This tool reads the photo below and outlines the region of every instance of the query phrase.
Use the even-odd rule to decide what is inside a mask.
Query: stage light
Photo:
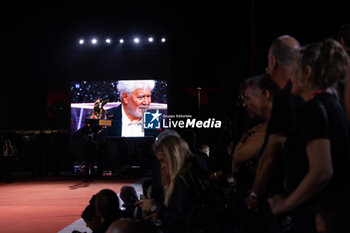
[[[148,40],[149,42],[153,42],[154,41],[153,37],[149,37]]]
[[[136,37],[135,39],[134,37],[134,43],[138,44],[140,41],[140,39]]]
[[[165,43],[166,41],[165,37],[164,39],[163,37],[161,40],[162,43]]]
[[[107,38],[106,41],[106,43],[109,43],[107,44],[111,43],[111,39]]]
[[[120,44],[123,44],[124,42],[123,38],[122,40],[121,38],[119,41]]]
[[[97,39],[95,38],[94,37],[91,41],[92,44],[97,44]]]
[[[79,44],[84,44],[84,40],[82,39],[80,39],[79,42]]]

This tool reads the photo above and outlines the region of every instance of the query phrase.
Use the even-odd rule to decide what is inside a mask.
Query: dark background
[[[149,61],[144,64],[159,64],[159,69],[154,67],[145,73],[167,77],[169,84],[169,104],[172,112],[197,114],[195,87],[210,88],[203,91],[203,117],[222,110],[225,115],[233,111],[240,82],[244,79],[256,74],[264,72],[268,47],[272,40],[281,34],[288,34],[297,38],[303,44],[335,36],[340,25],[350,22],[349,11],[345,1],[313,2],[279,1],[279,3],[268,3],[260,1],[203,1],[199,2],[163,1],[149,1],[49,1],[43,2],[25,1],[13,1],[1,4],[1,75],[0,100],[1,108],[0,129],[27,129],[68,128],[69,120],[68,100],[70,79],[84,79],[84,71],[94,69],[87,65],[99,56],[113,64],[115,57],[140,55],[137,59]],[[108,48],[93,49],[79,47],[78,38],[86,36],[104,36],[109,35],[114,38],[122,34],[130,37],[136,34],[143,35],[152,34],[158,36],[164,35],[168,41],[163,47],[138,49],[129,48],[126,53],[116,53]],[[108,70],[100,78],[114,77]],[[132,70],[132,65],[128,65],[123,69]]]

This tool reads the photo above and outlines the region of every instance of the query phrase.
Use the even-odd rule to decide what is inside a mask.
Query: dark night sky
[[[341,24],[350,22],[350,17],[345,3],[334,1],[306,5],[293,2],[280,1],[276,4],[255,1],[254,15],[252,19],[252,1],[215,1],[193,3],[174,1],[52,1],[33,3],[33,1],[15,1],[2,5],[1,23],[2,29],[2,67],[1,103],[3,107],[0,128],[33,128],[48,127],[42,123],[46,115],[46,95],[49,90],[67,91],[69,76],[68,59],[72,53],[76,53],[78,38],[83,35],[125,35],[154,33],[167,35],[168,47],[172,70],[178,87],[220,87],[226,92],[236,88],[241,80],[252,75],[252,43],[251,39],[252,21],[255,26],[255,73],[263,72],[266,62],[266,54],[271,40],[282,34],[294,35],[303,44],[333,36]],[[38,120],[27,120],[31,117]],[[231,102],[233,98],[225,101]]]

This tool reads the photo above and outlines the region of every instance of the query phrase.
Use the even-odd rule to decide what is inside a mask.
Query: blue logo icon
[[[163,114],[159,113],[159,110],[155,111],[157,112],[153,111],[148,111],[144,112],[143,119],[143,123],[144,129],[161,129],[161,123],[160,116]]]

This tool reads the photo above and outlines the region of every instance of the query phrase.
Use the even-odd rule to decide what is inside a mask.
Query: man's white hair
[[[164,131],[159,134],[156,138],[154,143],[152,147],[154,151],[155,151],[155,150],[163,139],[169,136],[174,136],[180,138],[182,137],[176,132],[177,131],[170,129],[168,129]]]
[[[141,88],[147,90],[145,89],[149,89],[151,91],[154,89],[155,85],[155,80],[120,80],[122,81],[118,81],[117,88],[120,94],[120,98],[122,98],[122,93],[124,92],[128,94],[129,95],[137,89]]]

